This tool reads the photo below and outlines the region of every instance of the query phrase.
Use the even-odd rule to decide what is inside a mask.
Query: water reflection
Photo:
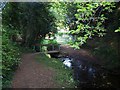
[[[104,88],[109,87],[113,87],[113,82],[112,84],[111,79],[113,79],[113,78],[109,76],[107,72],[101,68],[94,65],[83,62],[79,60],[75,60],[71,58],[67,57],[63,57],[65,58],[60,58],[60,59],[66,67],[73,69],[74,73],[73,76],[75,81],[78,82],[77,85],[78,89],[80,87],[93,87],[95,88],[106,87]]]
[[[63,63],[63,64],[69,68],[72,68],[72,63],[73,59],[67,57],[65,58],[60,58],[60,59]]]

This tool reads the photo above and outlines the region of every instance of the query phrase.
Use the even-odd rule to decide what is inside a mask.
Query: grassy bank
[[[39,62],[45,65],[47,66],[45,67],[51,67],[56,73],[55,77],[54,78],[55,82],[62,87],[67,88],[74,88],[75,83],[72,76],[72,69],[71,71],[68,67],[67,69],[60,60],[52,58],[50,58],[46,55],[45,54],[41,54],[36,57]]]
[[[107,69],[112,70],[116,71],[114,70],[119,70],[120,68],[120,61],[119,48],[118,44],[120,44],[117,39],[118,39],[118,38],[114,36],[113,38],[112,36],[110,37],[96,38],[92,40],[89,40],[85,46],[82,48],[84,48],[90,51],[90,53],[94,56],[92,57],[96,57],[99,62],[102,62],[102,65]]]

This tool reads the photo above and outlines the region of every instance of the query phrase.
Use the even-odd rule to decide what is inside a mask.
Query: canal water
[[[61,60],[65,66],[71,69],[73,69],[73,77],[74,79],[77,83],[77,88],[87,87],[88,88],[109,88],[120,89],[120,75],[107,70],[99,65],[98,65],[94,63],[88,62],[90,60],[84,60],[86,59],[80,56],[76,56],[72,55],[74,56],[59,57],[59,60]],[[63,36],[62,37],[58,35],[57,38],[57,42],[62,44],[66,44],[67,42],[71,40],[74,41],[74,38],[70,36],[67,34],[63,34]]]
[[[65,57],[59,58],[59,60],[61,60],[66,67],[73,69],[73,77],[74,79],[77,83],[77,88],[87,87],[88,88],[113,88],[117,89],[115,88],[120,88],[119,83],[120,85],[120,76],[118,75],[110,74],[112,73],[106,70],[100,66],[87,61],[83,59],[82,58],[78,60],[76,58],[72,58],[67,56]]]

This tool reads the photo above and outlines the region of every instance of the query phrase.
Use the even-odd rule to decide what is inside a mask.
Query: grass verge
[[[62,87],[67,88],[74,88],[75,84],[74,80],[73,79],[72,72],[74,72],[70,69],[65,67],[61,61],[57,59],[51,58],[50,58],[45,54],[41,54],[36,57],[36,58],[39,62],[43,64],[47,67],[51,67],[56,73],[55,77],[54,78],[55,82]]]

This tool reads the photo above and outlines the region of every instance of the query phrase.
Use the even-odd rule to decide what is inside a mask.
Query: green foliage
[[[45,50],[52,50],[53,48],[52,44],[53,46],[54,44],[54,49],[57,49],[58,48],[58,44],[56,40],[54,39],[52,39],[48,40],[50,39],[46,39],[44,40],[40,43],[45,44],[49,44],[47,46],[43,46],[42,49]]]
[[[41,42],[43,44],[57,44],[57,41],[54,39],[50,40],[46,39]]]
[[[66,26],[65,21],[67,11],[66,8],[67,10],[66,3],[64,2],[57,2],[53,3],[49,3],[51,4],[50,12],[54,14],[52,15],[54,15],[56,19],[55,22],[58,27],[63,28]]]
[[[57,41],[55,40],[49,40],[48,43],[51,44],[57,44]]]
[[[19,33],[21,33],[21,35],[24,41],[24,44],[27,46],[31,46],[36,43],[37,43],[36,40],[39,36],[42,36],[43,39],[45,35],[51,31],[52,32],[56,32],[56,27],[54,21],[55,20],[54,15],[49,11],[50,7],[49,3],[35,3],[37,2],[28,3],[30,2],[24,3],[11,2],[7,4],[3,10],[2,17],[3,17],[3,21],[2,19],[4,25],[6,25],[15,30],[15,29],[18,30]]]
[[[23,44],[26,46],[31,46],[36,43],[38,43],[36,39],[38,39],[38,38],[38,36],[42,36],[42,38],[39,38],[40,39],[39,41],[44,38],[45,35],[51,31],[52,32],[56,32],[55,25],[54,21],[55,19],[52,13],[50,13],[49,8],[50,8],[49,3],[25,3],[9,2],[5,7],[2,12],[2,23],[4,28],[3,27],[2,47],[2,68],[3,74],[2,72],[3,82],[3,87],[9,87],[12,76],[13,73],[16,67],[18,66],[20,58],[19,57],[21,49],[22,48],[18,47],[16,42],[11,41],[13,35],[14,36],[21,35],[22,38],[24,42]],[[26,50],[25,48],[22,50]],[[5,25],[7,28],[4,27]]]
[[[16,43],[15,43],[10,40],[13,35],[15,35],[20,34],[23,39],[25,46],[31,46],[37,43],[44,43],[44,39],[45,35],[49,33],[49,32],[53,32],[56,33],[57,31],[56,27],[63,28],[68,28],[68,26],[70,31],[69,34],[70,34],[77,37],[70,43],[74,47],[79,49],[80,46],[87,42],[87,40],[96,37],[101,37],[105,35],[106,35],[107,29],[110,30],[109,28],[113,27],[114,29],[118,29],[114,31],[116,32],[120,32],[119,23],[119,10],[118,10],[116,19],[118,19],[116,23],[113,25],[107,25],[110,27],[105,28],[109,15],[113,10],[116,7],[114,2],[75,2],[69,3],[65,2],[47,3],[39,2],[41,3],[30,2],[32,3],[25,3],[9,2],[5,7],[2,12],[2,22],[3,26],[7,26],[7,28],[3,28],[2,47],[2,55],[3,63],[2,67],[3,71],[3,87],[10,84],[9,83],[13,70],[16,70],[15,69],[19,62],[20,48],[18,48]],[[44,56],[40,57],[43,62],[58,70],[59,81],[63,84],[64,81],[68,82],[63,86],[69,86],[73,83],[69,71],[64,69],[62,65],[58,61],[50,59]],[[112,58],[116,56],[116,52],[111,52],[115,50],[111,48],[103,49],[103,50],[101,49],[106,47],[101,47],[97,52],[98,55],[101,55],[98,53],[103,53],[103,57],[107,56],[106,55],[107,53],[108,57]],[[50,40],[46,42],[45,43],[46,44],[56,44],[58,43],[54,40]],[[114,62],[113,60],[110,62]]]
[[[11,42],[9,38],[9,33],[10,29],[3,28],[2,39],[2,78],[3,76],[2,80],[3,78],[2,84],[3,82],[3,88],[8,87],[9,87],[11,78],[12,78],[13,71],[15,70],[18,65],[20,61],[20,57],[18,56],[20,56],[20,52],[18,51],[20,51],[18,47],[17,47],[15,43]]]
[[[70,18],[73,17],[76,19],[72,20],[71,19],[71,23],[69,25],[70,30],[70,34],[76,35],[77,36],[76,41],[75,40],[74,46],[80,46],[85,43],[86,43],[86,41],[90,38],[94,37],[95,36],[101,37],[105,35],[106,30],[104,26],[105,20],[107,20],[107,19],[106,15],[111,12],[112,12],[114,7],[115,7],[115,3],[111,2],[88,2],[84,3],[75,3],[73,4],[75,9],[77,10],[75,11],[74,12],[74,16],[69,16]],[[74,29],[72,26],[71,28],[71,24],[72,23],[73,23]]]
[[[114,31],[116,32],[120,32],[120,27],[116,30]]]
[[[39,62],[42,63],[48,67],[51,67],[56,73],[54,78],[56,83],[58,83],[61,87],[70,88],[74,88],[75,83],[72,76],[72,71],[64,66],[62,62],[60,60],[47,57],[48,56],[44,54],[40,54],[40,55],[36,57]]]
[[[120,66],[119,56],[117,51],[113,48],[109,46],[103,45],[104,46],[100,47],[97,49],[93,51],[93,52],[95,56],[96,54],[97,58],[98,56],[102,63],[103,62],[104,62],[104,66],[108,69],[112,69],[119,68]]]

